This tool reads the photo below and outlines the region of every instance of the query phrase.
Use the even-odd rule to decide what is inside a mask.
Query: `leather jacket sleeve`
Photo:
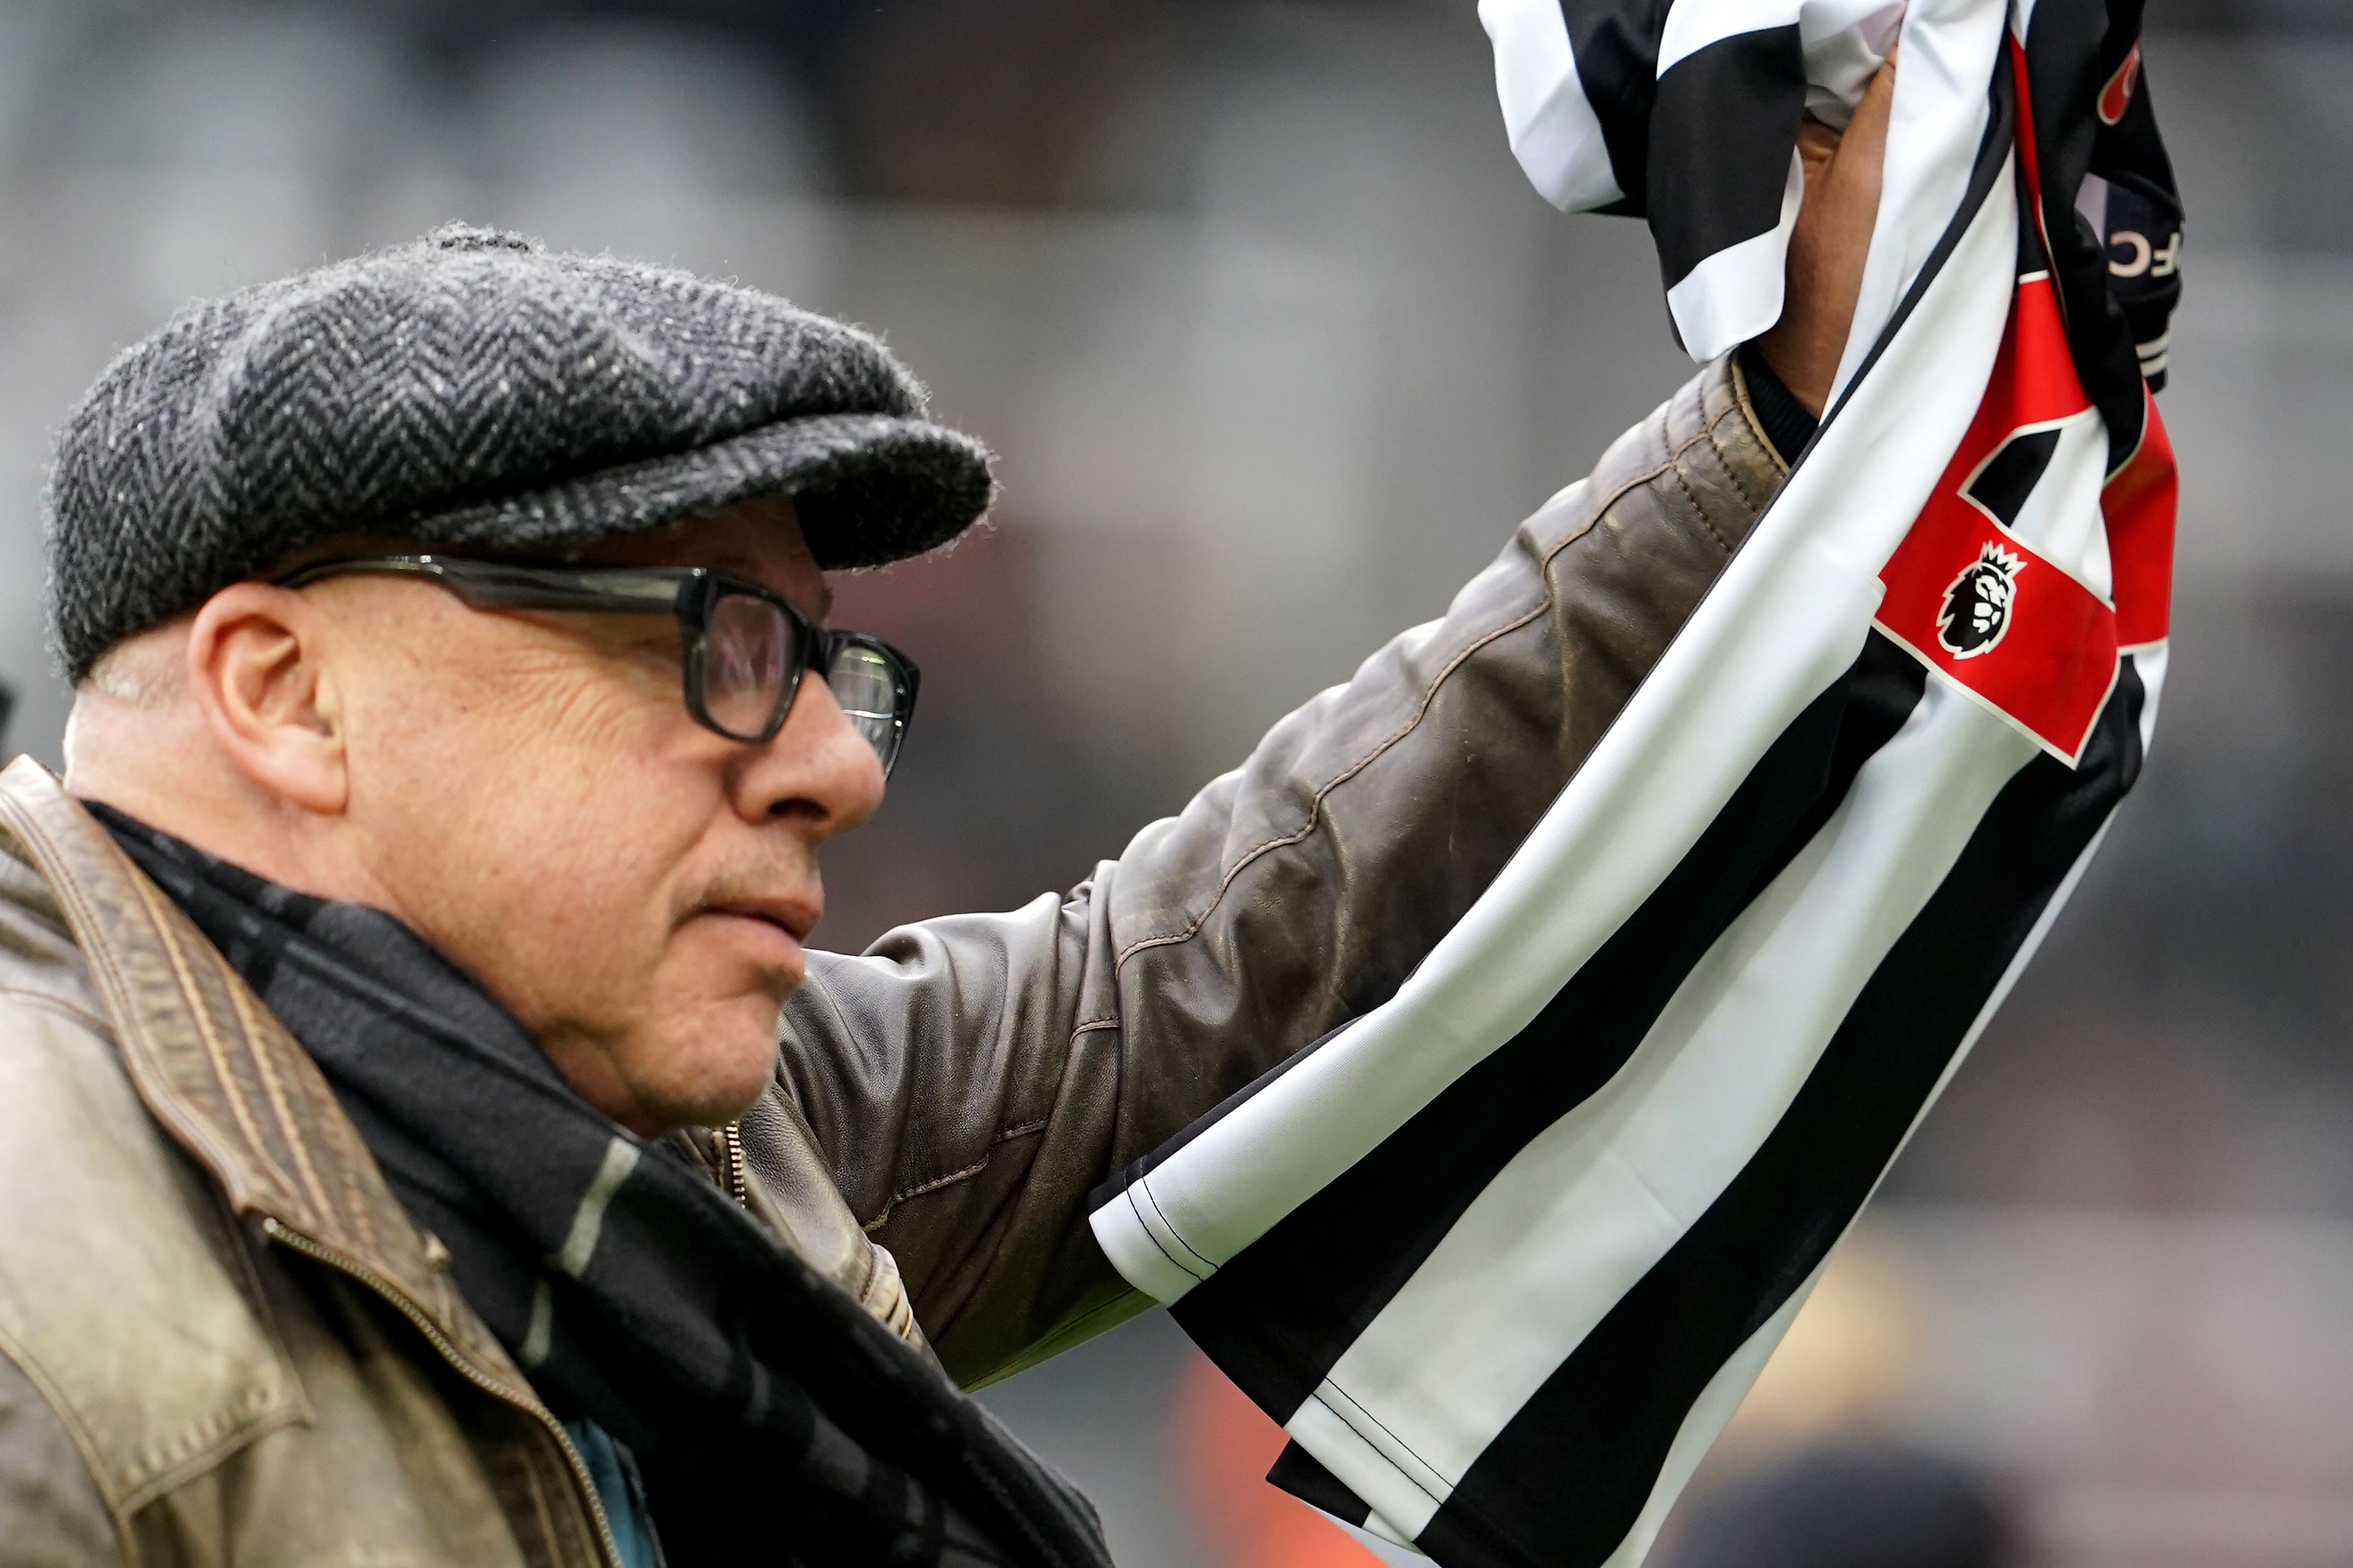
[[[811,953],[809,978],[785,1010],[779,1083],[801,1125],[866,1233],[895,1257],[923,1327],[947,1368],[967,1384],[990,1381],[1149,1306],[1109,1268],[1085,1223],[1090,1190],[1301,1047],[1385,1000],[1491,880],[1605,731],[1723,566],[1787,471],[1758,426],[1740,374],[1728,359],[1711,365],[1609,450],[1592,475],[1551,499],[1437,621],[1408,631],[1273,728],[1240,769],[1208,784],[1179,816],[1149,826],[1086,883],[1005,914],[950,916],[894,930],[860,957]]]

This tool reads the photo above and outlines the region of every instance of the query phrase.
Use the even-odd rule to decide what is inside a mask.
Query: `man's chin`
[[[664,1064],[673,1068],[659,1083],[646,1086],[636,1098],[664,1132],[683,1127],[719,1127],[742,1118],[775,1081],[776,1058],[772,1033],[759,1052],[730,1051],[719,1056],[704,1052],[683,1063]]]
[[[780,997],[761,987],[744,985],[691,1001],[673,994],[654,1037],[628,1052],[637,1059],[624,1068],[633,1086],[632,1099],[664,1131],[691,1126],[717,1126],[737,1120],[775,1081],[777,1066],[777,1031]]]

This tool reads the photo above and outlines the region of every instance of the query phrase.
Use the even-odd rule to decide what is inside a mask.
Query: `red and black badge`
[[[2003,338],[1980,406],[1918,519],[1881,573],[1885,594],[1876,621],[1884,633],[2073,766],[2115,684],[2122,654],[2164,641],[2168,631],[2176,496],[2173,455],[2148,388],[2140,386],[2140,418],[2121,430],[2085,391],[2051,271],[2042,220],[2021,223],[2021,273]],[[2024,212],[2043,218],[2031,114],[2019,115],[2019,186]],[[2084,513],[2096,479],[2101,542],[2084,537],[2094,521]],[[2037,540],[2076,564],[2070,572],[2035,546]],[[2130,94],[2130,62],[2110,85]]]

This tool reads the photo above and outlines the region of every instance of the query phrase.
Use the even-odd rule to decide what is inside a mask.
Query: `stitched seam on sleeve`
[[[1753,514],[1762,510],[1762,505],[1751,492],[1741,476],[1741,465],[1717,435],[1721,426],[1737,413],[1753,436],[1757,434],[1756,422],[1736,396],[1732,406],[1709,424],[1708,430],[1711,445],[1736,489]],[[1757,439],[1764,450],[1769,453],[1773,451],[1769,441],[1758,435]]]
[[[1730,405],[1707,421],[1703,432],[1725,472],[1726,478],[1747,508],[1752,521],[1763,509],[1741,477],[1740,466],[1725,446],[1718,434],[1722,426],[1737,413],[1754,435],[1757,429],[1737,394]],[[1733,548],[1710,519],[1705,505],[1683,478],[1679,465],[1675,477],[1710,533],[1729,553]],[[1760,435],[1758,438],[1767,452],[1772,450],[1769,440]]]
[[[1043,1118],[1005,1129],[992,1137],[987,1152],[977,1160],[963,1168],[912,1185],[892,1194],[880,1213],[871,1219],[861,1222],[861,1230],[870,1235],[885,1223],[896,1207],[902,1203],[942,1189],[976,1176],[990,1163],[996,1148],[1012,1140],[1043,1131],[1050,1123],[1050,1118]]]
[[[1747,377],[1736,353],[1731,358],[1728,367],[1728,379],[1732,393],[1731,407],[1740,410],[1745,423],[1764,450],[1777,459],[1778,465],[1786,469],[1788,461],[1769,437],[1753,408],[1753,396]]]
[[[1682,466],[1679,462],[1672,472],[1672,476],[1707,533],[1728,556],[1731,552],[1731,546],[1708,516],[1707,508],[1684,477]]]
[[[1133,1184],[1133,1188],[1140,1188],[1169,1235],[1194,1260],[1189,1261],[1170,1251],[1155,1234],[1146,1227],[1147,1237],[1172,1264],[1199,1281],[1206,1281],[1216,1270],[1217,1265],[1190,1246],[1176,1228],[1145,1180]]]
[[[1145,1233],[1146,1238],[1172,1267],[1185,1273],[1198,1283],[1205,1281],[1208,1277],[1198,1273],[1187,1260],[1169,1251],[1166,1246],[1147,1227]]]
[[[1324,800],[1419,727],[1441,687],[1464,662],[1492,643],[1546,616],[1557,601],[1550,574],[1553,562],[1571,545],[1587,537],[1627,494],[1670,472],[1694,447],[1710,438],[1711,429],[1705,426],[1672,449],[1662,462],[1625,480],[1595,507],[1585,522],[1543,554],[1539,569],[1545,586],[1542,601],[1526,612],[1477,637],[1451,658],[1432,679],[1409,721],[1318,788],[1311,800],[1306,822],[1293,832],[1265,840],[1244,853],[1223,875],[1205,908],[1181,931],[1138,940],[1119,952],[1114,961],[1114,976],[1134,954],[1148,948],[1182,943],[1198,933],[1240,874],[1263,855],[1307,840],[1321,824]],[[1702,524],[1722,543],[1701,510]]]
[[[1785,478],[1789,468],[1789,459],[1781,453],[1763,426],[1754,409],[1746,378],[1736,355],[1729,368],[1733,395],[1730,408],[1711,422],[1708,432],[1713,441],[1716,428],[1730,413],[1736,411],[1757,444],[1768,458],[1768,461]],[[1727,468],[1736,468],[1720,442],[1715,442],[1719,455],[1725,458]],[[1735,485],[1742,489],[1744,500],[1754,500],[1736,478]]]
[[[1334,1408],[1325,1395],[1325,1388],[1341,1398],[1367,1424],[1377,1429],[1400,1449],[1451,1485],[1460,1484],[1461,1476],[1448,1476],[1440,1466],[1430,1461],[1388,1424],[1381,1421],[1376,1415],[1338,1384],[1328,1380],[1311,1396],[1345,1423],[1352,1425],[1347,1413]],[[1391,1462],[1388,1466],[1392,1472],[1428,1496],[1431,1496],[1427,1488],[1402,1468]],[[1442,1504],[1446,1500],[1433,1497],[1432,1500]]]

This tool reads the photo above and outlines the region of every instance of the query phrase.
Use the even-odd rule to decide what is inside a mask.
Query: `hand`
[[[1803,168],[1804,192],[1788,252],[1784,308],[1778,321],[1757,341],[1766,363],[1801,404],[1819,419],[1826,404],[1854,314],[1879,200],[1896,62],[1893,49],[1868,86],[1843,134],[1810,116],[1798,130],[1798,149]]]

